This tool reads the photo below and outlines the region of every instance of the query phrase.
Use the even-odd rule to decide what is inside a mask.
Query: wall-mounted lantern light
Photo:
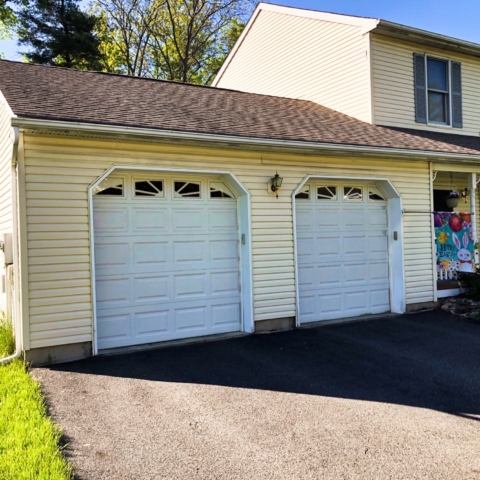
[[[278,192],[282,184],[283,180],[283,178],[278,175],[278,172],[277,172],[274,177],[271,178],[270,183],[270,187],[272,192],[276,193],[276,197],[278,200]]]
[[[462,190],[461,194],[461,198],[465,200],[465,203],[467,203],[467,199],[470,195],[470,192],[468,188],[466,187]]]

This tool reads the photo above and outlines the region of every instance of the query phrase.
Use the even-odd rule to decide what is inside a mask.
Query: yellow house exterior
[[[296,296],[292,193],[307,175],[345,178],[350,180],[388,178],[401,195],[403,209],[425,211],[420,215],[403,216],[406,308],[435,301],[431,216],[427,212],[432,208],[431,181],[432,162],[418,159],[408,160],[315,154],[297,154],[266,151],[249,151],[201,146],[180,146],[151,141],[145,142],[78,137],[20,131],[17,156],[19,185],[18,198],[20,222],[20,255],[24,262],[21,272],[23,327],[23,347],[30,359],[43,361],[49,355],[61,358],[71,358],[90,354],[94,337],[93,324],[94,301],[92,296],[90,218],[88,187],[112,166],[129,167],[170,171],[174,169],[201,172],[219,171],[232,172],[251,194],[251,243],[253,266],[253,315],[257,330],[262,321],[295,318],[297,309]],[[267,191],[267,183],[277,169],[285,178],[278,199]],[[57,351],[55,347],[70,346]]]
[[[395,97],[405,112],[396,118],[381,48],[411,59],[412,51],[398,41],[365,31],[371,19],[335,29],[329,20],[286,15],[271,8],[257,17],[269,22],[285,21],[294,32],[307,20],[315,31],[320,21],[323,38],[335,42],[336,35],[362,42],[355,58],[360,65],[362,95],[352,89],[356,104],[340,89],[331,99],[318,94],[315,85],[299,85],[305,95],[290,93],[295,81],[271,83],[272,92],[263,95],[95,73],[0,62],[0,223],[4,253],[2,309],[14,318],[18,351],[34,362],[73,360],[119,348],[219,334],[250,333],[306,326],[322,322],[379,313],[402,313],[435,305],[439,296],[433,218],[435,190],[469,190],[455,211],[478,211],[477,177],[480,173],[480,143],[458,141],[458,134],[478,130],[468,84],[464,89],[464,129],[439,128],[444,136],[431,138],[374,124],[414,129],[413,89]],[[236,80],[234,63],[227,62],[217,86],[229,78]],[[276,173],[284,180],[279,190],[271,189]],[[462,56],[468,81],[474,78]],[[247,54],[249,36],[242,37]],[[330,72],[334,81],[337,65]],[[373,60],[368,52],[378,52]]]

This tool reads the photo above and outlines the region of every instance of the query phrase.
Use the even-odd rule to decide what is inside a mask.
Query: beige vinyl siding
[[[315,156],[246,152],[161,145],[27,135],[25,145],[30,314],[30,348],[81,342],[91,340],[92,307],[90,271],[88,188],[110,165],[138,165],[232,171],[251,193],[254,305],[254,316],[256,321],[295,315],[295,301],[292,192],[307,174],[388,177],[403,196],[404,207],[430,210],[429,169],[427,162],[408,162]],[[405,259],[407,274],[407,296],[409,304],[433,300],[433,284],[430,215],[405,217]],[[267,192],[267,182],[277,169],[284,179],[278,200]]]
[[[371,121],[371,110],[369,80],[368,36],[361,34],[361,27],[342,24],[269,11],[261,11],[216,86],[250,92],[312,101],[365,121]]]
[[[12,232],[12,215],[11,192],[11,166],[13,147],[13,132],[11,124],[11,119],[12,115],[0,92],[0,233]]]
[[[372,34],[372,77],[374,124],[417,129],[457,134],[472,135],[478,136],[480,131],[480,97],[478,93],[480,89],[480,59],[459,54],[453,52],[407,42],[378,35]],[[462,70],[463,128],[454,128],[443,126],[421,124],[415,122],[414,98],[413,53],[422,53],[444,59],[461,62]]]

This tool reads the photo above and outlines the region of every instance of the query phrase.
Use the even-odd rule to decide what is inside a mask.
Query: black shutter
[[[462,100],[462,93],[461,70],[461,63],[451,61],[451,83],[452,105],[452,126],[458,128],[463,128]]]
[[[421,123],[427,123],[426,77],[425,66],[425,55],[414,53],[414,77],[415,99],[415,121]]]

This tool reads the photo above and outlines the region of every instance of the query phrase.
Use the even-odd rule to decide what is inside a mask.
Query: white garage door
[[[340,184],[329,181],[306,184],[296,197],[297,246],[300,323],[305,323],[379,313],[390,311],[389,277],[386,197],[377,186],[362,183]]]
[[[127,174],[108,178],[94,190],[94,216],[97,329],[98,348],[102,349],[236,331],[240,330],[241,322],[239,267],[239,249],[236,198],[230,189],[218,178],[206,178],[183,175],[169,176]]]

